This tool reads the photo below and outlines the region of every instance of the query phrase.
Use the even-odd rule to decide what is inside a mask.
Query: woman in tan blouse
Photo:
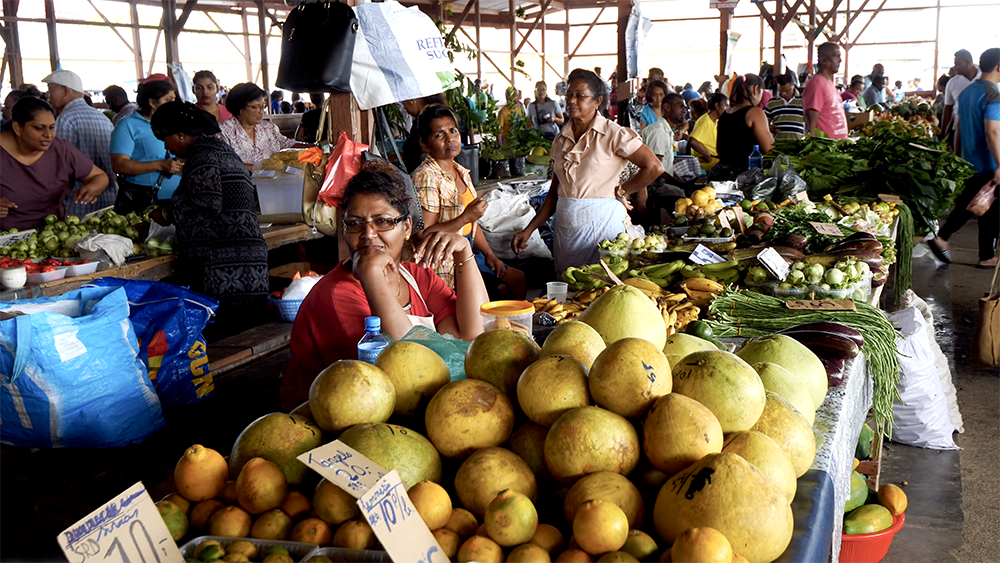
[[[597,243],[606,238],[613,238],[625,230],[627,218],[627,197],[641,190],[664,172],[661,162],[641,141],[637,133],[607,120],[598,111],[608,97],[604,83],[594,72],[578,69],[570,73],[566,101],[568,122],[553,142],[551,151],[554,175],[553,183],[543,204],[534,218],[524,230],[514,235],[511,246],[516,253],[525,249],[530,235],[555,213],[554,254],[557,272],[567,268],[596,262],[599,257]],[[618,176],[629,161],[640,169],[628,182],[618,185]]]

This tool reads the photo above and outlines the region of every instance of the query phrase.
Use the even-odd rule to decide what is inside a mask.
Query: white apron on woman
[[[555,218],[555,229],[553,237],[554,249],[553,254],[557,273],[571,266],[581,266],[596,263],[600,257],[598,243],[607,238],[613,239],[626,230],[627,212],[624,206],[619,200],[612,198],[586,198],[582,199],[558,197]]]

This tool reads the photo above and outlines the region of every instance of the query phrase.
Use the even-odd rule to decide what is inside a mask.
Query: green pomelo
[[[824,401],[828,388],[827,372],[819,358],[805,346],[789,336],[777,334],[771,336],[750,340],[736,354],[750,365],[767,362],[778,364],[797,377],[798,384],[806,387],[812,400],[814,413]]]
[[[466,355],[465,372],[468,379],[485,381],[497,387],[512,400],[516,400],[516,388],[517,382],[523,371],[539,358],[540,347],[530,338],[514,330],[491,330],[481,334],[470,344]]]
[[[612,412],[598,407],[588,406],[571,410],[562,415],[551,427],[546,437],[544,449],[546,464],[554,478],[563,483],[570,483],[585,475],[601,471],[611,471],[626,475],[634,469],[640,456],[640,446],[637,432],[628,420]]]
[[[541,426],[549,427],[563,414],[570,409],[591,405],[591,396],[588,387],[588,370],[580,361],[572,357],[559,355],[540,358],[525,369],[517,383],[517,396],[520,407],[528,418]]]
[[[358,360],[339,360],[322,371],[312,383],[309,392],[309,408],[313,419],[320,428],[327,432],[339,432],[355,424],[386,422],[392,414],[395,406],[395,390],[391,381],[382,370],[375,366]]]
[[[597,405],[630,419],[635,419],[643,416],[657,399],[671,392],[672,385],[671,370],[668,362],[661,350],[648,341],[640,338],[623,338],[609,345],[594,361],[589,377],[590,393]]]
[[[797,478],[802,476],[811,467],[815,457],[816,447],[816,440],[812,428],[802,414],[783,398],[769,391],[766,394],[765,407],[759,419],[751,429],[765,434],[777,443],[787,455],[792,464]]]
[[[594,328],[609,345],[623,338],[631,337],[642,338],[651,342],[661,351],[666,341],[666,329],[662,315],[653,301],[636,288],[626,285],[613,287],[593,301],[579,319]]]
[[[380,424],[357,424],[341,434],[339,439],[387,470],[396,469],[401,479],[406,483],[411,485],[426,480],[440,483],[442,468],[440,456],[430,441],[416,431],[392,424],[378,423]]]
[[[682,357],[694,352],[715,350],[718,349],[712,342],[686,333],[676,333],[667,337],[666,342],[663,348],[663,353],[666,355],[676,354]]]
[[[455,476],[455,490],[459,500],[463,506],[481,520],[485,514],[488,505],[501,490],[510,489],[526,496],[533,501],[537,498],[537,483],[529,465],[516,454],[506,449],[498,447],[491,447],[478,450],[462,463]]]
[[[383,370],[392,383],[396,392],[396,399],[394,413],[399,416],[408,417],[420,414],[421,410],[438,390],[450,382],[450,373],[447,364],[439,355],[429,348],[418,343],[406,341],[398,341],[387,346],[379,355],[374,365]]]
[[[540,357],[557,355],[570,356],[577,359],[589,370],[595,358],[605,349],[606,345],[601,335],[588,324],[578,321],[570,321],[557,326],[546,338],[541,348]]]
[[[721,452],[723,444],[723,430],[716,416],[706,407],[696,400],[678,393],[672,393],[657,400],[643,423],[643,445],[647,460],[656,469],[670,475],[677,473],[707,455]]]
[[[722,451],[737,454],[763,473],[785,496],[789,505],[794,498],[797,486],[795,471],[788,457],[776,442],[764,434],[754,431],[730,433],[725,440]]]
[[[696,352],[688,355],[678,364],[673,372],[673,392],[693,398],[709,409],[716,416],[724,433],[750,429],[764,410],[765,390],[760,378],[751,366],[734,354],[720,350]]]
[[[305,417],[291,414],[272,413],[259,418],[246,427],[234,443],[229,459],[230,478],[235,481],[246,462],[255,457],[261,457],[276,464],[283,472],[288,483],[294,485],[301,485],[311,473],[308,467],[297,459],[298,456],[318,447],[324,443],[321,429]]]

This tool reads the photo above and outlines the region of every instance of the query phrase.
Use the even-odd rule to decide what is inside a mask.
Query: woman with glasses
[[[184,160],[181,180],[159,222],[176,225],[178,266],[176,270],[191,289],[219,300],[216,323],[205,329],[206,338],[212,340],[233,334],[260,323],[265,316],[263,308],[268,291],[267,246],[260,229],[256,213],[255,190],[250,175],[237,155],[225,142],[217,137],[219,126],[214,116],[190,103],[175,101],[160,106],[151,116],[152,131],[169,151]]]
[[[223,138],[233,149],[250,171],[255,164],[261,162],[272,154],[283,149],[306,145],[299,145],[293,140],[282,135],[277,125],[263,119],[267,105],[267,93],[253,83],[240,83],[231,89],[226,100],[226,107],[233,117],[219,124]]]
[[[402,339],[412,327],[421,326],[465,340],[472,340],[484,330],[479,308],[489,299],[469,241],[457,233],[440,231],[427,235],[413,251],[413,263],[402,259],[412,246],[413,219],[410,215],[411,198],[408,177],[386,161],[374,160],[363,164],[359,173],[349,181],[343,197],[344,215],[341,229],[352,258],[341,263],[316,284],[301,305],[292,330],[290,348],[292,358],[282,380],[281,395],[283,408],[287,411],[307,400],[311,383],[322,370],[337,360],[357,358],[357,344],[364,334],[364,319],[368,316],[380,316],[382,332],[394,340]],[[451,290],[433,270],[448,261],[455,264],[455,291]]]
[[[663,165],[632,129],[622,127],[604,118],[598,110],[604,106],[606,98],[605,83],[594,72],[578,69],[570,73],[566,101],[568,123],[553,142],[551,151],[554,179],[544,203],[527,227],[513,236],[512,247],[516,253],[526,249],[530,235],[554,214],[556,218],[553,254],[557,271],[561,272],[568,267],[594,263],[599,259],[598,243],[604,238],[614,238],[625,229],[629,196],[638,192],[663,173]],[[630,161],[640,169],[624,184],[618,185],[619,174]]]

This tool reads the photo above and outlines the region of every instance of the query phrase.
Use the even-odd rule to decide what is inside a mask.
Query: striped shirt
[[[463,213],[467,204],[459,191],[457,180],[443,169],[434,158],[427,156],[423,162],[411,175],[414,187],[419,197],[422,209],[432,213],[438,213],[438,222],[443,223],[456,219]],[[450,287],[454,289],[454,262],[448,262],[439,266],[435,271]],[[467,187],[472,199],[477,197],[469,170],[456,163],[455,168]],[[464,225],[460,233],[465,236],[475,235],[475,223]]]
[[[801,139],[804,135],[804,121],[803,102],[801,97],[794,97],[789,101],[784,100],[781,96],[775,96],[766,104],[765,111],[768,118],[776,129],[775,140]]]
[[[118,191],[115,174],[113,170],[109,151],[111,135],[114,128],[112,121],[101,111],[88,105],[82,97],[71,101],[64,106],[56,121],[55,132],[56,136],[73,144],[97,166],[107,174],[109,179],[108,187],[98,196],[94,204],[84,205],[75,203],[73,193],[84,184],[76,182],[64,201],[66,214],[80,216],[114,205]]]

